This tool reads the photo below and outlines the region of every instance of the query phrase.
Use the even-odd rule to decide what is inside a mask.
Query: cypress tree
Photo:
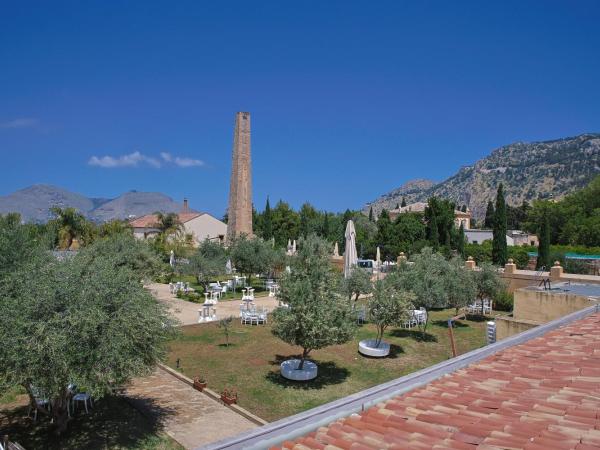
[[[322,226],[322,237],[327,240],[329,240],[330,227],[329,222],[329,214],[328,212],[324,212],[324,214]]]
[[[490,199],[490,201],[488,201],[485,218],[483,226],[484,228],[489,229],[493,228],[494,218],[495,212],[493,203]]]
[[[456,249],[460,256],[464,258],[465,254],[465,248],[464,250],[465,243],[465,239],[464,226],[462,221],[458,231],[457,247]]]
[[[465,204],[463,204],[461,208],[461,212],[465,212],[466,214],[467,210],[467,205]]]
[[[269,197],[267,197],[265,208],[263,215],[263,238],[266,240],[271,239],[273,235],[272,222],[272,215],[270,206]]]
[[[395,207],[396,210],[400,208],[400,204],[398,202],[396,205],[396,209]]]
[[[541,220],[539,227],[539,239],[538,256],[536,266],[540,270],[543,266],[547,271],[551,267],[550,252],[550,228],[548,214],[547,209],[545,208],[542,215]]]
[[[402,197],[402,201],[400,206],[402,207],[406,207],[407,206],[405,198],[406,197]]]
[[[507,226],[506,203],[504,198],[503,185],[500,184],[497,192],[493,228],[493,236],[492,259],[495,264],[502,266],[506,264],[507,256],[507,244],[506,240]]]
[[[369,221],[373,222],[374,220],[373,212],[373,208],[371,205],[369,212]]]
[[[439,232],[438,227],[437,218],[434,212],[433,212],[430,217],[427,223],[427,237],[429,241],[433,248],[437,248],[439,245]]]

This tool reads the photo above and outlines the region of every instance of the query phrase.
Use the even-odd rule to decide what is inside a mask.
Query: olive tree
[[[488,263],[482,263],[479,268],[473,271],[473,275],[476,288],[476,298],[483,304],[483,299],[493,299],[501,292],[505,289],[505,284],[501,278],[496,267]]]
[[[273,269],[279,259],[278,251],[274,248],[270,242],[266,242],[259,238],[253,238],[251,239],[244,235],[242,235],[233,242],[230,248],[231,259],[236,269],[247,277],[249,283],[253,274],[270,273]]]
[[[82,266],[93,266],[96,260],[101,259],[110,259],[117,269],[128,269],[128,271],[137,281],[142,280],[149,280],[168,270],[168,266],[160,260],[158,256],[151,247],[148,242],[137,239],[131,234],[125,233],[119,233],[97,240],[91,245],[81,250],[78,256],[81,261]]]
[[[396,284],[397,289],[409,291],[415,294],[414,306],[429,309],[446,307],[448,303],[448,296],[445,283],[445,275],[448,270],[448,263],[443,256],[439,253],[434,252],[431,248],[425,247],[421,252],[414,256],[412,263],[404,263],[399,266],[397,271],[390,275],[392,277],[390,281]],[[428,319],[423,325],[422,331],[425,332],[428,324]]]
[[[448,269],[444,278],[448,301],[448,306],[455,308],[455,313],[458,314],[460,308],[466,307],[471,301],[475,299],[477,292],[477,288],[475,282],[474,272],[466,268],[461,257],[454,257],[448,264]]]
[[[102,255],[91,259],[87,253],[92,247],[76,256],[62,261],[47,257],[45,253],[33,254],[14,271],[6,275],[15,289],[4,295],[0,304],[0,316],[4,319],[0,330],[0,384],[7,388],[20,385],[28,392],[32,406],[42,414],[50,416],[59,434],[66,429],[68,421],[69,384],[74,384],[95,397],[103,396],[134,377],[149,373],[164,356],[166,342],[174,333],[174,321],[168,316],[165,308],[145,290],[139,280],[139,274],[127,265],[119,265],[120,255]],[[35,399],[41,396],[48,400],[51,406],[50,411],[40,407]],[[0,255],[4,252],[7,240],[0,239]]]
[[[340,294],[337,284],[339,279],[329,260],[330,246],[328,242],[314,235],[300,239],[297,256],[292,259],[290,273],[285,273],[280,282],[279,299],[288,304],[290,308],[278,308],[274,311],[272,333],[288,344],[302,347],[303,351],[298,369],[302,369],[305,361],[311,351],[346,342],[352,337],[356,328],[356,322],[352,312],[351,301]]]
[[[342,290],[347,295],[350,301],[354,295],[354,301],[358,300],[359,296],[371,293],[373,286],[370,274],[367,270],[357,267],[352,270],[348,278],[345,278],[342,284]]]
[[[202,284],[207,291],[208,289],[208,284],[217,277],[225,273],[226,269],[227,256],[224,247],[218,243],[206,240],[200,244],[197,250],[189,259],[189,263],[181,267],[182,272],[191,274],[195,276],[200,284]]]
[[[369,321],[373,323],[377,329],[377,334],[375,348],[379,347],[385,331],[389,326],[398,325],[408,318],[416,297],[413,293],[397,289],[391,279],[384,279],[376,282],[371,297],[368,302],[368,313]]]

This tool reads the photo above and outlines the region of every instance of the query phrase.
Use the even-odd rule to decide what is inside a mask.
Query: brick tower
[[[228,210],[228,216],[227,239],[229,242],[234,238],[243,234],[250,236],[253,234],[252,221],[252,197],[251,164],[250,121],[250,113],[246,112],[238,112],[236,115],[232,156],[232,166]]]

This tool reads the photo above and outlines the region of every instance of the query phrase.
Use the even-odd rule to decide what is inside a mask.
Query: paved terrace
[[[152,375],[134,380],[126,391],[126,396],[138,409],[147,414],[160,424],[165,432],[187,449],[192,449],[257,427],[257,425],[244,417],[171,375],[158,367]]]
[[[158,300],[168,305],[171,312],[183,325],[198,324],[198,309],[201,309],[201,304],[191,302],[177,298],[175,295],[170,293],[168,284],[153,283],[146,286]],[[219,302],[216,307],[217,311],[217,318],[219,319],[230,316],[239,317],[240,306],[241,300],[225,300]],[[268,297],[266,293],[264,297],[255,297],[254,303],[259,307],[266,307],[270,312],[277,307],[278,301],[272,297]]]

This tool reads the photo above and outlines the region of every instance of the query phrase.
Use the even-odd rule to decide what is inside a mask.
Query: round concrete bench
[[[367,339],[359,342],[359,353],[367,356],[376,357],[384,357],[389,355],[390,349],[390,344],[383,341],[381,341],[378,347],[375,347],[376,343],[376,339]]]
[[[284,361],[280,366],[281,374],[284,378],[296,381],[307,381],[316,378],[317,374],[317,365],[311,361],[305,360],[302,371],[297,369],[300,363],[300,359],[292,359]]]

